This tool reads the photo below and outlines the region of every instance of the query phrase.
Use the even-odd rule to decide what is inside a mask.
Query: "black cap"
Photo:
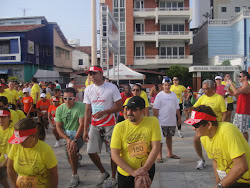
[[[126,106],[127,106],[127,108],[135,109],[135,108],[139,107],[140,109],[144,109],[145,107],[145,103],[144,99],[138,96],[134,96],[130,98]]]

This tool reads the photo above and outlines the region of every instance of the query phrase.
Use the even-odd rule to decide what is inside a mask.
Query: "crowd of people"
[[[181,117],[183,111],[185,115],[185,123],[192,126],[195,132],[193,140],[195,150],[200,159],[197,163],[196,169],[201,170],[205,168],[206,164],[202,150],[202,144],[205,149],[209,158],[213,160],[213,165],[216,183],[215,187],[232,187],[250,188],[250,148],[248,144],[248,129],[250,125],[250,93],[249,74],[244,71],[240,72],[239,77],[240,87],[236,87],[229,74],[215,76],[215,80],[204,80],[197,101],[191,87],[180,86],[178,77],[170,78],[166,77],[162,80],[162,84],[155,83],[149,93],[150,101],[141,84],[124,84],[122,94],[118,88],[107,79],[103,79],[103,69],[98,66],[92,66],[87,73],[88,78],[84,94],[83,101],[77,101],[76,97],[78,90],[73,78],[63,91],[61,86],[57,80],[53,83],[38,82],[36,78],[32,78],[30,83],[26,83],[10,81],[6,85],[5,80],[1,79],[0,86],[0,185],[6,188],[13,187],[58,187],[58,176],[57,159],[52,148],[44,141],[50,125],[55,138],[55,148],[64,146],[66,156],[72,171],[69,187],[76,187],[80,182],[78,170],[82,156],[79,151],[87,143],[87,153],[89,157],[100,172],[100,176],[96,180],[96,186],[113,187],[118,184],[118,188],[149,188],[152,183],[156,171],[155,162],[164,163],[162,151],[164,141],[167,147],[167,158],[177,159],[181,157],[173,153],[172,140],[177,128],[177,134],[182,139],[185,135],[181,129],[182,122]],[[104,168],[100,154],[103,143],[110,158],[111,174]],[[235,95],[237,99],[236,112],[232,122],[232,114]],[[149,113],[151,108],[153,113]]]

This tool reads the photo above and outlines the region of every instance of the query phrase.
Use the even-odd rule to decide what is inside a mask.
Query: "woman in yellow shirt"
[[[7,173],[13,188],[22,187],[32,187],[41,188],[58,187],[58,181],[57,160],[54,154],[52,149],[49,145],[42,141],[45,139],[45,131],[43,126],[40,122],[35,123],[32,119],[26,118],[19,121],[15,126],[15,130],[13,136],[9,139],[9,143],[13,144],[8,156]]]

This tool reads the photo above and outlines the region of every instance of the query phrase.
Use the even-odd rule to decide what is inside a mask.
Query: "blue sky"
[[[57,22],[61,29],[67,39],[79,38],[82,46],[86,46],[91,45],[91,0],[73,0],[69,1],[63,0],[0,0],[0,18],[15,17],[23,17],[23,10],[26,9],[26,16],[45,16],[49,22]],[[99,9],[99,0],[97,0],[97,9]],[[100,18],[97,16],[97,20]]]

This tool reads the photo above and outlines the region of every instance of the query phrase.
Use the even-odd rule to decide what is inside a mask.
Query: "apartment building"
[[[250,9],[250,1],[248,0],[211,0],[211,9],[212,19],[230,19],[233,17],[243,9]]]
[[[169,68],[172,65],[179,65],[188,66],[192,65],[193,61],[192,55],[190,55],[190,45],[193,41],[193,37],[192,32],[189,31],[189,24],[192,18],[189,6],[189,0],[183,0],[179,1],[171,0],[117,0],[103,0],[101,2],[106,4],[113,13],[113,15],[120,27],[120,62],[131,67],[131,68],[156,70]]]
[[[7,18],[1,18],[0,21],[0,77],[6,79],[10,76],[17,76],[20,80],[25,81],[30,81],[31,77],[36,73],[38,69],[47,70],[52,70],[60,72],[72,72],[72,53],[73,48],[69,45],[60,28],[56,23],[48,22],[45,17],[41,16],[42,17],[29,17]]]

